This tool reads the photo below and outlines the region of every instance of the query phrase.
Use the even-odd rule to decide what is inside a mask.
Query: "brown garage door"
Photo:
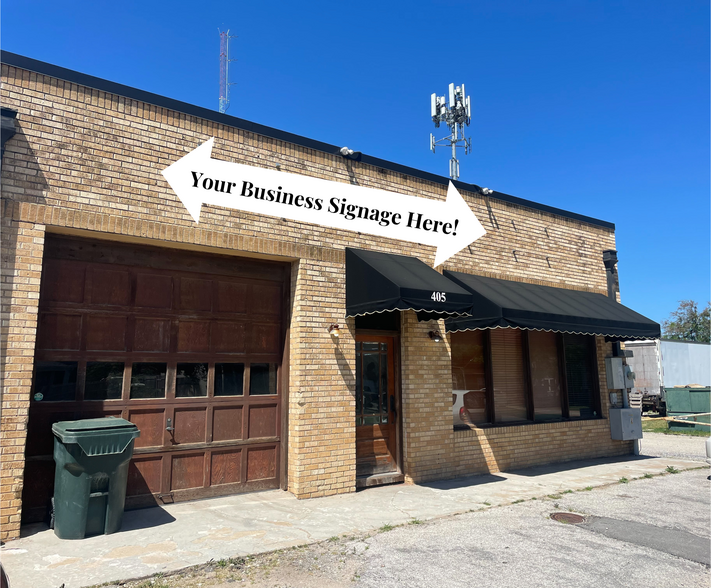
[[[53,489],[52,422],[108,415],[125,417],[140,428],[128,477],[127,508],[280,486],[282,367],[285,336],[284,321],[289,267],[285,264],[48,235],[45,248],[32,399],[30,409],[22,519],[29,521],[43,517]]]

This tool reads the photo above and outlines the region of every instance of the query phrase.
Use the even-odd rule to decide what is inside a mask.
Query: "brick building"
[[[128,480],[127,508],[277,487],[303,498],[342,493],[373,484],[426,481],[574,459],[629,454],[633,442],[611,440],[604,358],[615,353],[614,341],[654,337],[658,326],[606,296],[614,286],[615,225],[459,182],[457,187],[488,233],[433,270],[435,247],[204,204],[197,224],[160,172],[212,137],[214,159],[434,200],[446,199],[448,179],[363,155],[344,157],[339,148],[6,52],[2,56],[2,362],[3,374],[0,482],[2,539],[16,538],[22,522],[41,520],[46,514],[54,477],[52,422],[105,415],[124,416],[140,428]],[[430,295],[437,291],[461,302],[450,306]]]

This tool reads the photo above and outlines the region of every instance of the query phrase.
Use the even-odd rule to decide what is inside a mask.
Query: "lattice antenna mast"
[[[236,61],[229,58],[229,49],[230,39],[236,36],[229,36],[229,30],[225,31],[219,31],[220,41],[220,79],[219,112],[224,114],[229,107],[230,103],[229,96],[231,83],[229,81],[229,62]]]
[[[434,92],[431,96],[431,114],[435,127],[439,128],[440,123],[444,122],[450,130],[450,135],[437,141],[432,133],[430,137],[430,148],[434,154],[437,143],[451,146],[452,156],[450,163],[450,178],[456,181],[459,177],[459,163],[456,152],[457,146],[462,143],[466,154],[471,153],[471,144],[470,139],[466,138],[464,132],[464,125],[469,126],[471,119],[471,106],[470,97],[466,96],[464,84],[455,88],[454,84],[449,84],[449,101],[447,102],[444,96],[438,97]]]

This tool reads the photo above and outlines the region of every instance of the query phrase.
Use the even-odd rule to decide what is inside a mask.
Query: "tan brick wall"
[[[289,488],[299,499],[355,491],[355,486],[355,347],[353,326],[337,319],[345,316],[345,265],[301,260],[297,265],[291,322],[289,416]],[[339,323],[341,334],[337,339],[331,336],[327,329],[330,323]]]
[[[0,315],[0,346],[2,350],[2,368],[3,380],[0,401],[0,456],[0,538],[19,536],[21,499],[24,468],[24,455],[29,403],[29,390],[32,378],[41,268],[44,243],[44,227],[33,223],[15,222],[3,215],[2,222],[2,257],[0,291],[1,308]]]
[[[212,136],[216,138],[213,158],[295,173],[441,200],[446,199],[446,186],[265,137],[145,103],[2,65],[1,103],[18,111],[18,133],[7,143],[2,165],[3,229],[10,239],[13,230],[23,239],[32,236],[32,248],[23,246],[17,262],[12,248],[3,249],[3,263],[18,264],[29,256],[34,260],[27,284],[3,274],[3,334],[25,338],[8,339],[7,362],[23,366],[5,376],[3,402],[3,415],[3,433],[18,435],[8,451],[3,439],[2,474],[3,537],[17,537],[24,437],[29,403],[42,230],[214,252],[292,261],[292,314],[290,328],[288,486],[300,498],[354,490],[354,321],[345,321],[344,248],[349,246],[415,256],[432,265],[435,248],[206,205],[197,226],[159,172]],[[445,263],[447,269],[606,293],[602,250],[616,247],[613,230],[466,192],[462,194],[489,233]],[[448,346],[427,339],[431,323],[417,323],[414,313],[404,313],[401,342],[402,379],[403,465],[409,479],[419,481],[459,473],[471,456],[457,457],[470,443],[468,436],[452,432]],[[332,321],[342,325],[342,337],[335,343],[325,330]],[[577,424],[550,430],[571,431],[594,425]]]

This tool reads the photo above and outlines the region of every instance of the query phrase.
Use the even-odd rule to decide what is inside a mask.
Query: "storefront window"
[[[498,328],[494,329],[451,333],[453,396],[453,421],[455,426],[558,421],[565,419],[578,419],[595,418],[599,416],[597,405],[599,395],[594,362],[594,336],[562,334]],[[560,357],[565,357],[565,366],[561,371]]]
[[[452,345],[453,415],[454,424],[484,424],[488,422],[484,340],[485,334],[483,330],[453,333],[451,337]]]
[[[490,334],[491,342],[493,393],[495,408],[495,422],[510,422],[523,421],[527,419],[526,381],[524,363],[522,337],[522,331],[515,329],[493,329]]]
[[[273,395],[277,394],[277,364],[259,363],[255,363],[250,365],[250,384],[249,395]]]
[[[597,415],[594,404],[594,396],[592,382],[590,360],[590,337],[580,335],[564,334],[564,340],[569,409],[569,418],[591,418]]]
[[[244,363],[219,363],[215,365],[214,396],[242,396],[244,384]]]
[[[132,369],[130,392],[130,398],[135,399],[142,399],[165,398],[165,391],[167,363],[134,363]]]
[[[557,334],[551,332],[531,331],[528,332],[531,368],[531,381],[534,411],[534,421],[541,422],[562,420],[561,389],[557,342]]]
[[[124,362],[87,362],[84,395],[85,400],[116,400],[121,398],[123,381],[124,367]]]
[[[49,361],[40,361],[36,363],[35,379],[33,393],[33,400],[45,402],[50,401],[71,401],[75,400],[77,377],[77,362]]]
[[[208,363],[178,363],[176,370],[176,398],[191,397],[202,397],[207,396],[207,387]]]

